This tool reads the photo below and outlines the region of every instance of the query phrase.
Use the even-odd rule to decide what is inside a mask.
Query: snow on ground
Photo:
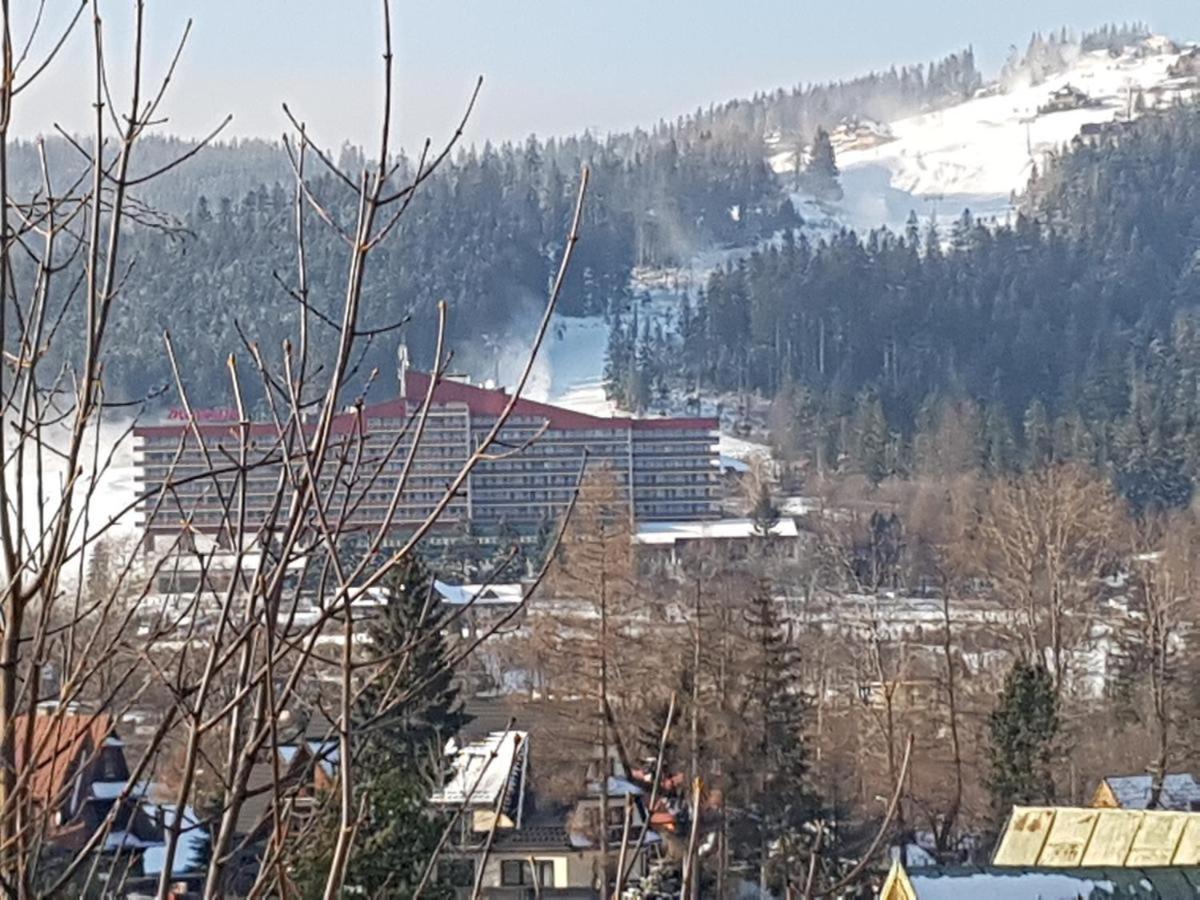
[[[545,359],[548,376],[543,392],[531,391],[527,396],[533,399],[550,401],[579,412],[602,416],[614,416],[617,406],[604,395],[603,376],[609,328],[601,316],[583,317],[559,317],[553,324],[541,351]]]
[[[977,217],[1003,219],[1011,213],[1010,196],[1025,189],[1034,165],[1042,166],[1047,156],[1070,142],[1085,124],[1110,122],[1126,113],[1140,91],[1147,108],[1166,105],[1197,92],[1195,79],[1171,78],[1167,70],[1181,55],[1168,41],[1153,37],[1115,57],[1105,50],[1082,54],[1069,68],[1037,85],[1022,86],[1006,92],[992,89],[953,107],[888,123],[895,139],[870,148],[846,151],[837,156],[845,198],[839,204],[819,205],[800,196],[800,214],[813,219],[818,232],[833,220],[861,231],[885,225],[900,230],[911,210],[924,218],[934,213],[951,219],[969,207]],[[1070,85],[1086,93],[1097,105],[1073,110],[1039,113],[1054,91]],[[785,150],[770,157],[773,167],[782,174],[793,171],[793,152]]]
[[[751,461],[756,459],[766,461],[770,459],[770,449],[767,445],[731,435],[723,431],[720,436],[718,448],[721,456],[745,462]]]

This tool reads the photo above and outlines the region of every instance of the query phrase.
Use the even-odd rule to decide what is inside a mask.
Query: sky
[[[894,64],[928,61],[970,44],[986,74],[996,72],[1012,44],[1023,46],[1034,29],[1085,28],[1111,21],[1140,21],[1179,40],[1200,39],[1200,0],[926,0],[918,4],[896,0],[587,0],[393,0],[398,136],[402,147],[417,149],[426,136],[445,137],[453,130],[478,76],[485,77],[479,105],[468,127],[467,140],[476,143],[580,132],[620,130],[678,116],[707,104],[781,86],[850,77]],[[161,78],[189,16],[194,25],[162,112],[169,118],[160,130],[188,136],[201,135],[232,113],[228,136],[278,137],[288,126],[280,105],[287,101],[323,145],[377,145],[383,46],[381,0],[163,0],[147,3],[146,53],[149,76]],[[14,125],[21,134],[47,133],[57,124],[76,132],[88,127],[94,81],[90,12],[42,78],[18,99]],[[99,0],[111,84],[119,104],[129,80],[133,0]],[[32,70],[76,8],[76,0],[48,0],[46,16],[25,67]],[[25,0],[13,16],[17,45],[23,44],[35,3]]]

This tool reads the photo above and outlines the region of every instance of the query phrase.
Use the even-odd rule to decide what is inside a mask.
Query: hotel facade
[[[518,400],[485,461],[479,462],[438,519],[437,529],[487,534],[506,529],[527,534],[557,519],[572,497],[586,457],[588,470],[603,469],[613,477],[635,523],[718,519],[721,503],[717,451],[717,419],[597,417],[522,398]],[[390,520],[388,509],[409,453],[417,418],[429,386],[429,375],[404,367],[399,398],[336,416],[322,477],[337,486],[331,510],[341,510],[344,530],[371,532],[387,522],[389,544],[401,541],[432,512],[453,480],[496,423],[512,397],[504,391],[450,379],[439,380],[403,494]],[[234,490],[240,430],[248,427],[246,531],[251,533],[267,521],[276,507],[285,513],[290,492],[280,464],[286,449],[276,426],[259,422],[244,427],[233,421],[170,422],[135,429],[139,490],[147,493],[141,509],[143,525],[151,519],[148,536],[176,534],[183,525],[208,534],[220,531],[224,505]],[[216,478],[187,479],[215,469],[229,470]]]

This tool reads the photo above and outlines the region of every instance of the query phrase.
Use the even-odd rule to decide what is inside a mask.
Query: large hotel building
[[[604,418],[521,398],[490,452],[495,458],[479,463],[438,520],[438,530],[469,528],[482,535],[506,527],[526,534],[557,518],[571,498],[587,451],[588,468],[606,468],[621,488],[632,519],[638,522],[692,521],[719,518],[718,421],[707,418]],[[139,489],[148,492],[142,510],[143,525],[157,504],[164,481],[171,479],[166,498],[150,525],[149,536],[176,533],[185,519],[198,531],[216,532],[222,519],[222,496],[228,497],[234,474],[180,483],[181,479],[217,468],[232,469],[237,456],[239,425],[229,421],[203,421],[196,426],[205,446],[201,448],[186,421],[137,428]],[[403,367],[399,398],[336,417],[323,477],[349,481],[347,503],[334,502],[333,509],[344,509],[346,530],[375,529],[383,523],[408,452],[417,414],[428,391],[429,375]],[[390,524],[389,535],[398,542],[426,518],[449,484],[495,424],[511,397],[506,392],[447,378],[436,385],[427,424],[403,495]],[[275,425],[252,424],[246,531],[260,525],[280,498],[280,443]],[[383,465],[370,487],[365,483]],[[348,478],[352,466],[361,474]]]

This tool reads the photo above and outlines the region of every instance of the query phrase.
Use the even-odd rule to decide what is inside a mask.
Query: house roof
[[[470,604],[475,606],[496,605],[515,605],[520,603],[524,596],[524,587],[521,583],[487,584],[450,584],[435,579],[434,587],[442,602],[451,605],[464,606]]]
[[[17,771],[33,766],[28,782],[28,791],[33,800],[43,806],[51,806],[62,802],[69,792],[69,783],[76,772],[75,761],[81,757],[88,758],[102,746],[113,731],[113,721],[107,713],[86,714],[66,711],[37,711],[32,724],[31,741],[27,744],[28,715],[19,715],[15,721]]]
[[[715,540],[748,539],[757,535],[754,520],[747,518],[728,518],[711,521],[655,522],[639,523],[635,538],[636,543],[644,545],[672,545],[679,541],[694,540]],[[773,537],[795,538],[800,534],[793,519],[784,517],[778,520],[772,527],[770,533]]]
[[[880,900],[954,900],[977,897],[992,900],[1095,900],[1119,897],[1134,900],[1182,900],[1186,898],[1200,898],[1200,869],[1172,867],[1162,868],[1039,868],[1013,867],[940,867],[905,869],[897,862],[880,892]]]
[[[494,847],[498,850],[564,849],[571,846],[570,834],[566,826],[567,810],[555,809],[555,810],[538,814],[533,821],[526,821],[520,828],[497,829],[494,840]]]
[[[515,774],[519,773],[527,755],[528,735],[524,732],[510,730],[491,734],[460,747],[455,741],[448,745],[447,754],[452,755],[450,780],[431,794],[431,802],[440,806],[457,806],[464,803],[470,806],[494,807],[504,793],[507,806],[521,800],[506,790]]]
[[[621,429],[648,430],[686,428],[716,430],[719,426],[718,420],[713,418],[674,418],[640,419],[595,416],[528,399],[522,395],[514,405],[513,416],[546,420],[554,430],[589,429]],[[504,390],[484,387],[450,379],[442,379],[435,387],[433,400],[437,403],[461,403],[466,405],[474,415],[499,417],[511,399],[511,394]],[[428,391],[429,374],[410,369],[405,372],[406,395],[415,402],[420,403]]]
[[[1191,773],[1172,773],[1164,776],[1162,790],[1155,809],[1182,811],[1195,811],[1200,804],[1200,784]],[[1148,774],[1126,776],[1110,776],[1103,779],[1103,784],[1107,785],[1120,808],[1127,809],[1149,809],[1153,777]]]
[[[1014,807],[993,857],[993,865],[1009,866],[1133,868],[1151,866],[1200,866],[1200,813],[1064,807]]]

